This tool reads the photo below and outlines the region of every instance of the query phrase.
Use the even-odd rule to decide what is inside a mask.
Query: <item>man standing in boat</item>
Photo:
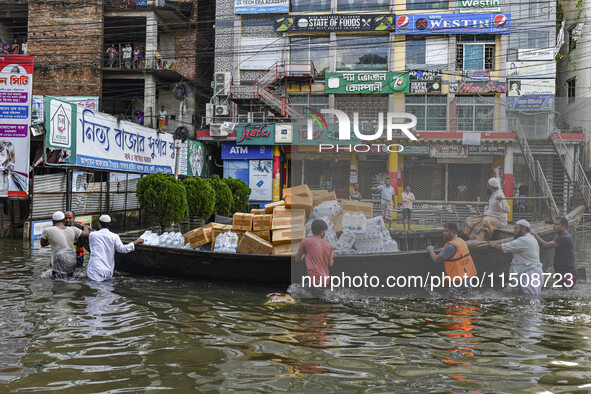
[[[524,294],[535,295],[540,295],[544,283],[544,279],[542,267],[539,257],[539,248],[537,240],[530,232],[531,227],[529,222],[523,219],[516,222],[513,232],[514,234],[514,240],[506,243],[500,244],[493,242],[489,243],[491,247],[506,253],[513,252],[513,258],[509,272],[509,284],[516,283],[521,289]],[[518,281],[513,283],[514,278]]]
[[[558,217],[553,220],[553,231],[559,235],[553,241],[546,242],[536,233],[532,229],[531,233],[537,240],[540,246],[545,249],[556,248],[554,256],[554,260],[553,264],[555,273],[561,274],[560,283],[565,289],[569,290],[573,288],[578,279],[578,271],[575,262],[575,248],[573,238],[568,232],[568,220],[564,217]]]
[[[435,263],[439,263],[443,262],[445,267],[446,279],[449,278],[451,288],[469,288],[469,283],[467,279],[478,274],[465,241],[457,236],[458,226],[454,223],[450,222],[444,224],[443,236],[446,242],[442,251],[438,254],[434,253],[434,248],[431,244],[427,248],[430,254],[431,258]],[[461,286],[452,285],[452,282],[457,283],[457,281],[464,281]]]
[[[311,225],[313,236],[304,239],[300,244],[296,257],[296,262],[300,262],[305,256],[305,261],[308,277],[311,283],[309,287],[305,286],[305,289],[310,291],[316,297],[320,299],[326,299],[326,292],[325,288],[330,279],[329,268],[333,266],[334,260],[333,246],[324,238],[328,226],[322,219],[315,219]]]
[[[388,176],[385,180],[384,184],[376,187],[372,187],[372,191],[380,191],[381,196],[380,197],[381,201],[380,201],[384,223],[388,222],[388,227],[391,231],[392,217],[392,212],[393,204],[392,200],[395,193],[395,189],[391,185],[391,180]]]
[[[141,244],[145,241],[140,238],[124,246],[118,234],[110,232],[111,219],[109,215],[103,215],[99,217],[99,231],[92,232],[89,236],[89,242],[91,251],[91,256],[88,264],[87,273],[88,278],[95,281],[103,281],[112,278],[114,269],[114,264],[115,251],[122,253],[128,253],[134,250],[136,245]]]

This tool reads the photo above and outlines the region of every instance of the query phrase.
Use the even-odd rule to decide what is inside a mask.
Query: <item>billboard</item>
[[[441,93],[442,79],[442,70],[411,70],[409,73],[409,93],[414,94]]]
[[[409,74],[405,72],[337,72],[333,73],[327,72],[325,76],[325,93],[330,94],[334,93],[339,94],[380,94],[403,93],[409,93]]]
[[[554,110],[555,106],[555,96],[529,96],[525,97],[507,97],[507,104],[509,108],[514,110],[529,111],[539,111]]]
[[[508,96],[512,97],[521,96],[536,96],[555,95],[555,79],[526,79],[520,80],[512,79],[507,81],[508,91]]]
[[[289,0],[235,0],[235,5],[234,9],[236,14],[252,14],[275,13],[289,13]]]
[[[460,13],[469,12],[499,12],[501,9],[501,0],[458,0],[457,7]]]
[[[98,110],[99,98],[98,96],[55,96],[55,98],[71,103],[83,108],[94,110]],[[32,124],[35,124],[44,122],[44,96],[40,95],[34,95],[32,102]]]
[[[335,31],[393,31],[395,27],[394,22],[394,14],[324,14],[320,15],[290,15],[275,20],[275,29],[278,32],[293,31],[324,31],[328,32]]]
[[[508,64],[507,77],[530,78],[554,78],[556,75],[556,61],[552,60],[553,61],[523,61],[509,62]]]
[[[479,14],[437,14],[406,15],[396,15],[396,27],[395,34],[404,35],[418,34],[422,35],[431,34],[510,34],[510,14],[499,13]]]
[[[33,56],[6,55],[0,57],[0,197],[26,197],[28,193],[29,182],[31,106],[33,78]]]

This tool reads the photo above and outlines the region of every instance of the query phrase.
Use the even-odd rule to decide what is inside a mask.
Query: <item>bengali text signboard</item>
[[[409,93],[409,74],[404,72],[340,72],[332,73],[326,72],[325,93],[330,94],[378,94]]]

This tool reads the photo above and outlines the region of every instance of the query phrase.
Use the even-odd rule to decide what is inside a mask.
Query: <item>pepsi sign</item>
[[[438,14],[416,15],[400,15],[396,16],[395,25],[396,25],[395,34],[401,35],[446,34],[510,34],[510,14],[499,13],[481,14],[463,14]]]

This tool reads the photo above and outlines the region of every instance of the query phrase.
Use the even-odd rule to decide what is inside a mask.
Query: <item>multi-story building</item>
[[[400,193],[404,184],[409,184],[419,200],[443,203],[457,200],[460,186],[466,188],[461,198],[470,201],[487,200],[485,185],[494,165],[503,167],[505,194],[513,195],[513,185],[524,179],[535,188],[516,136],[526,136],[532,146],[534,156],[547,171],[554,167],[555,156],[548,138],[554,127],[556,66],[554,60],[556,32],[556,3],[551,1],[498,0],[487,2],[415,0],[341,0],[272,2],[255,10],[245,10],[240,1],[218,0],[216,8],[216,95],[212,98],[219,115],[212,118],[212,139],[224,138],[227,143],[275,145],[290,166],[284,177],[285,184],[307,183],[313,188],[334,188],[340,198],[346,197],[351,183],[359,182],[363,197],[371,197],[370,189],[382,173],[389,176]],[[399,153],[373,148],[368,151],[318,152],[318,146],[305,146],[306,119],[322,109],[335,109],[345,112],[352,121],[356,113],[364,131],[375,132],[380,113],[404,112],[416,115],[417,123],[413,131],[419,139],[411,144],[406,137],[396,137],[392,143],[404,144],[405,150]],[[237,136],[220,137],[219,125],[224,121],[238,123]],[[225,167],[240,168],[244,177],[249,173],[245,155],[241,164],[236,161]],[[564,174],[555,172],[549,183],[562,190]],[[278,139],[282,133],[292,137],[292,146],[270,137],[275,131]],[[335,118],[327,115],[327,130]],[[330,132],[314,134],[328,139]],[[582,142],[579,135],[567,142]]]

